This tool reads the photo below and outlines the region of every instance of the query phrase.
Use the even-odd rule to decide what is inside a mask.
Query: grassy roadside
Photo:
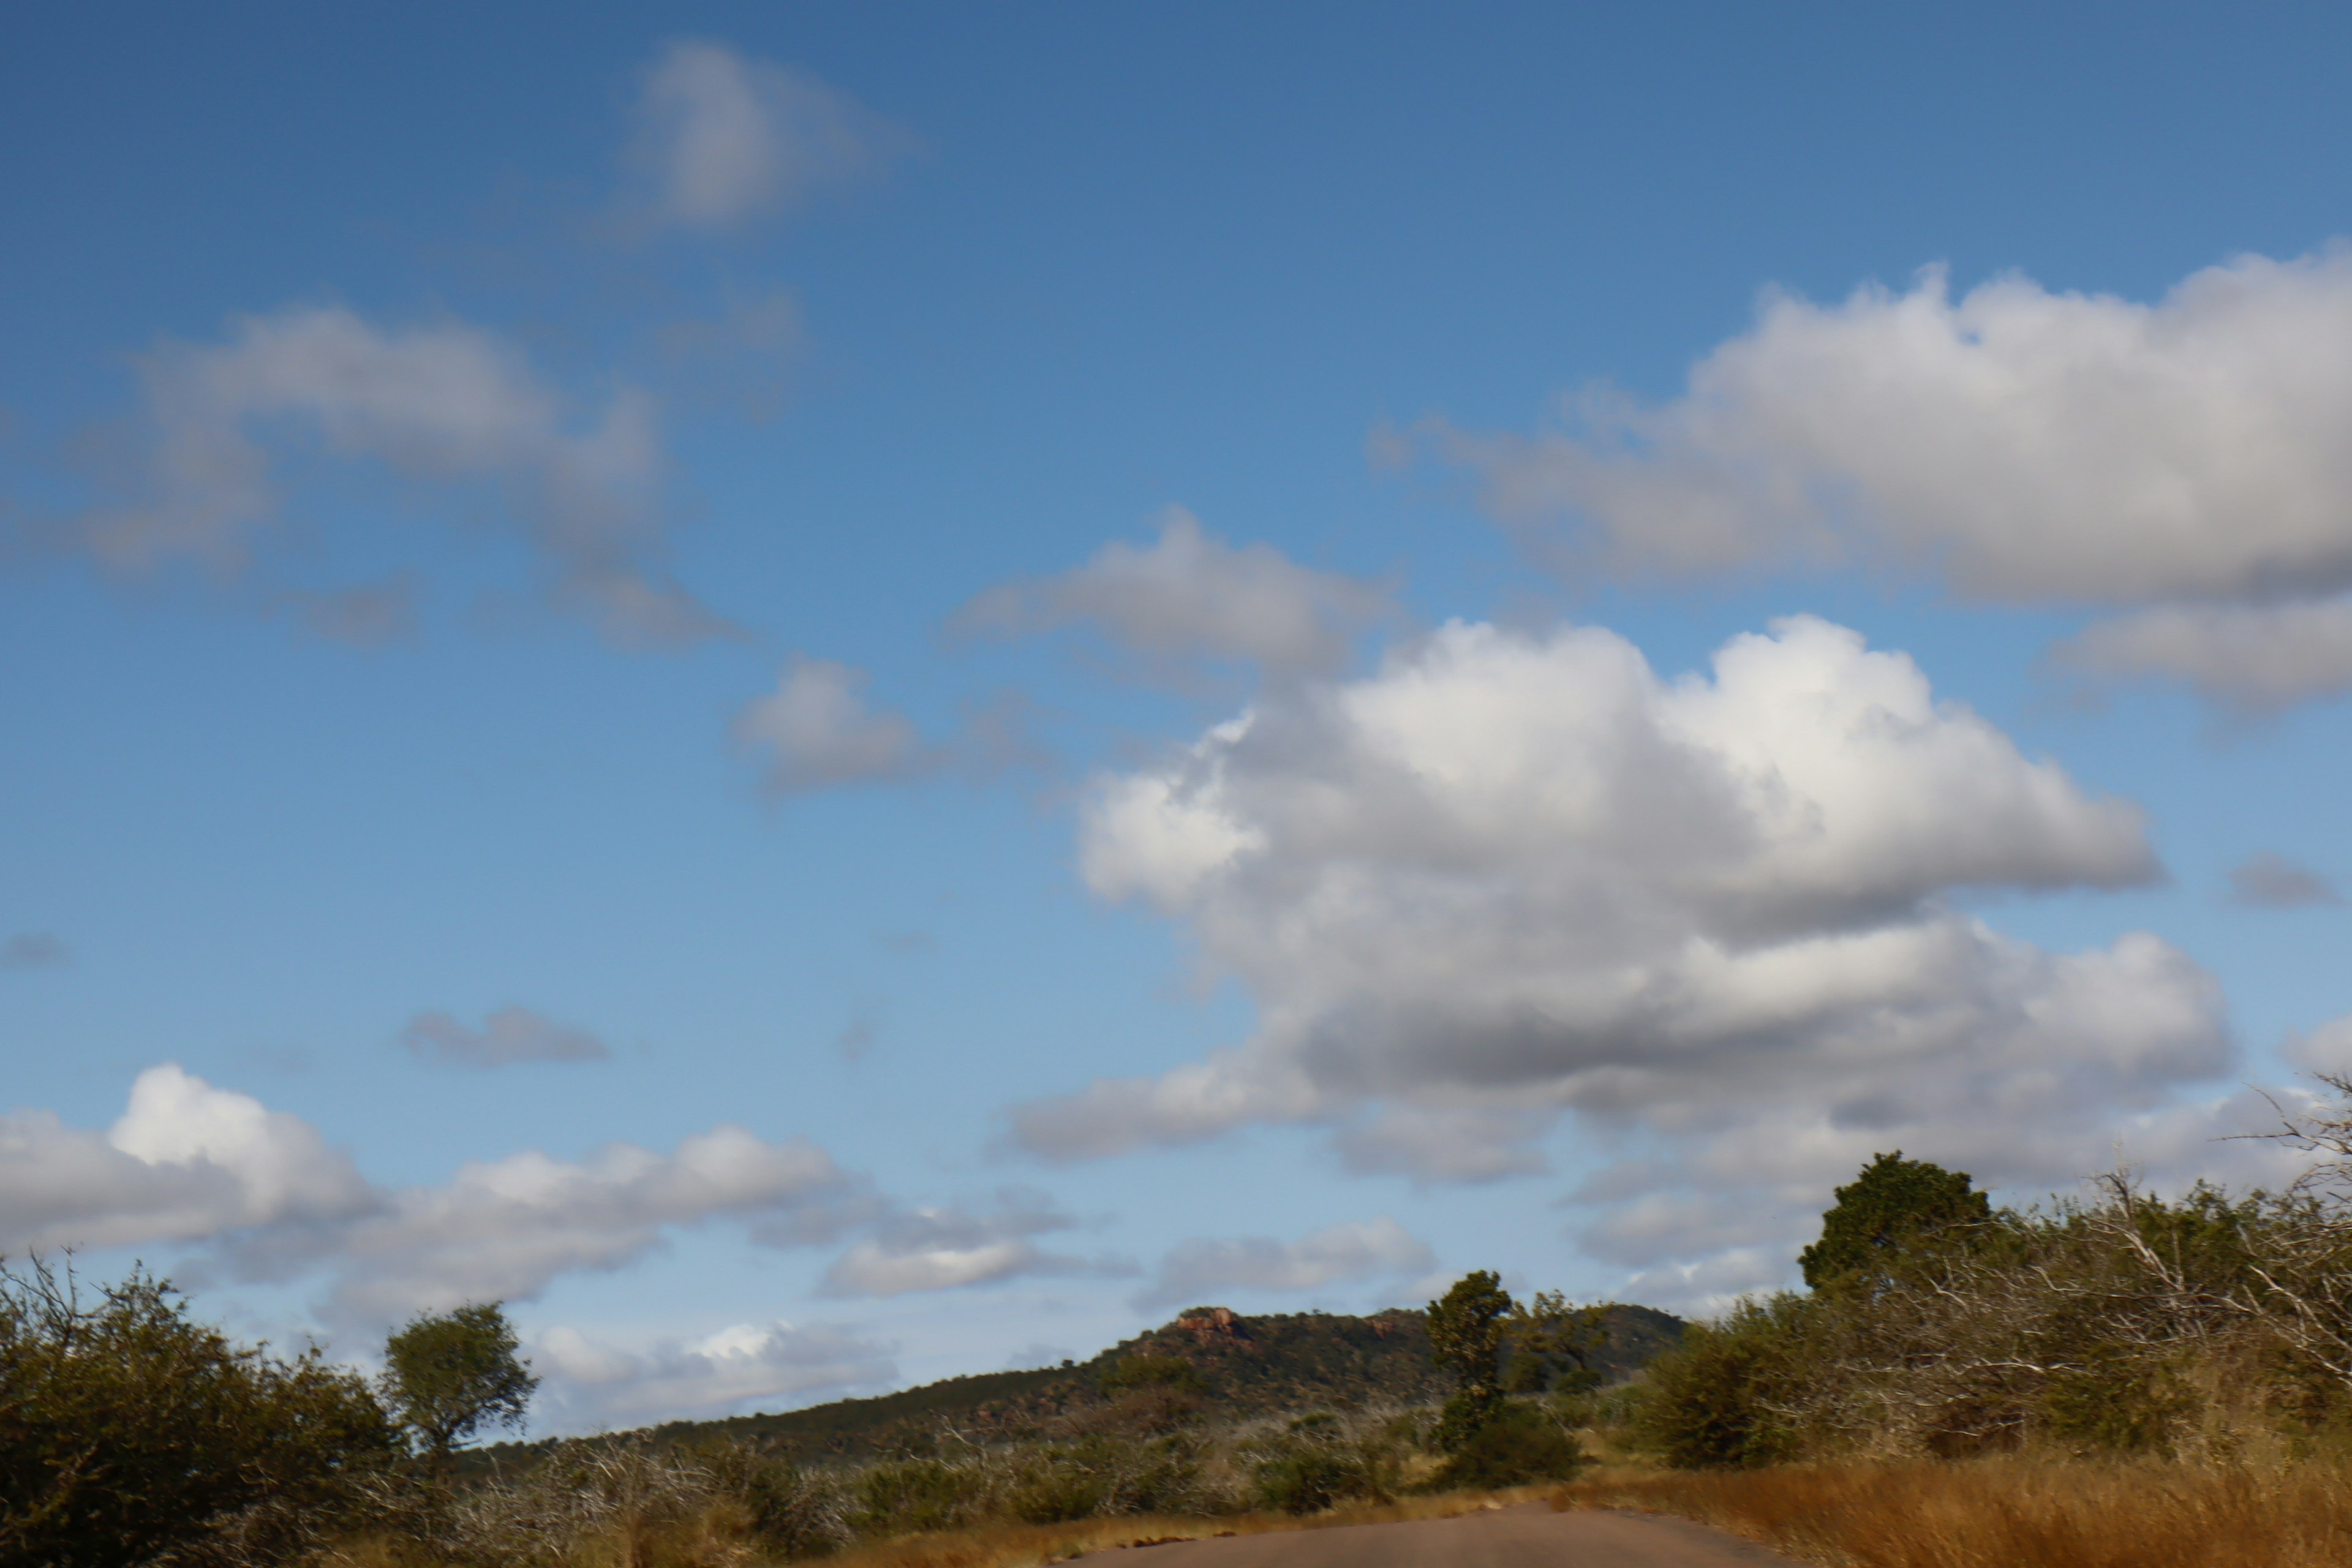
[[[2339,1568],[2352,1562],[2352,1466],[2312,1463],[2274,1468],[1999,1459],[1960,1463],[1799,1466],[1715,1473],[1622,1472],[1571,1483],[1552,1491],[1555,1508],[1609,1508],[1667,1513],[1708,1523],[1822,1568]]]

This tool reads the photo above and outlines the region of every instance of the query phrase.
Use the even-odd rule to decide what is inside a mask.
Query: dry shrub
[[[2318,1464],[2265,1469],[2179,1465],[2054,1463],[1998,1459],[1961,1464],[1809,1466],[1735,1472],[1636,1475],[1574,1483],[1554,1494],[1555,1508],[1620,1508],[1672,1514],[1706,1522],[1826,1568],[2339,1568],[2352,1562],[2352,1469]]]

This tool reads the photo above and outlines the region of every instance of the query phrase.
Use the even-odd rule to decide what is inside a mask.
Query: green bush
[[[289,1361],[233,1345],[215,1331],[189,1321],[184,1297],[143,1272],[84,1297],[74,1279],[36,1260],[26,1271],[0,1270],[0,1562],[58,1568],[115,1568],[167,1555],[179,1563],[290,1553],[352,1513],[369,1478],[386,1472],[401,1452],[397,1435],[364,1382],[308,1353]]]
[[[1796,1444],[1783,1419],[1770,1409],[1770,1397],[1781,1379],[1807,1303],[1785,1295],[1762,1303],[1744,1302],[1717,1325],[1693,1324],[1678,1347],[1652,1364],[1638,1415],[1640,1435],[1673,1466],[1681,1468],[1736,1468],[1769,1464],[1794,1456]]]
[[[868,1533],[898,1533],[946,1530],[964,1524],[982,1511],[988,1479],[976,1467],[952,1464],[934,1458],[911,1458],[876,1464],[858,1478],[855,1485],[856,1509],[852,1522]]]
[[[1315,1513],[1342,1501],[1370,1495],[1360,1458],[1339,1447],[1310,1443],[1267,1455],[1255,1466],[1255,1478],[1257,1492],[1264,1506],[1294,1515]]]
[[[1430,1489],[1500,1489],[1570,1479],[1585,1460],[1578,1442],[1557,1422],[1528,1404],[1506,1404],[1465,1441],[1433,1479]]]

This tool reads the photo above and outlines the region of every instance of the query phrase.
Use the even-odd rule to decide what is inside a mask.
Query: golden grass
[[[1556,1508],[1615,1508],[1669,1513],[1706,1522],[1823,1568],[2342,1568],[2352,1563],[2352,1467],[2310,1464],[2266,1469],[2004,1459],[1967,1463],[1789,1467],[1758,1471],[1697,1474],[1629,1473],[1572,1483],[1553,1494]]]

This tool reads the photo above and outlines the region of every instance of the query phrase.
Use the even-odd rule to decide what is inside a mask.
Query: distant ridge
[[[864,1459],[896,1452],[930,1452],[948,1432],[982,1444],[1077,1433],[1112,1426],[1154,1428],[1202,1418],[1230,1419],[1288,1412],[1434,1402],[1448,1392],[1432,1363],[1423,1312],[1398,1309],[1367,1317],[1318,1313],[1243,1316],[1223,1308],[1202,1307],[1076,1364],[960,1376],[874,1397],[841,1400],[785,1412],[664,1424],[645,1434],[664,1444],[730,1439],[790,1452],[808,1462]],[[1612,1380],[1631,1373],[1679,1340],[1685,1324],[1671,1314],[1638,1305],[1612,1304],[1604,1309],[1609,1332],[1593,1368]]]

